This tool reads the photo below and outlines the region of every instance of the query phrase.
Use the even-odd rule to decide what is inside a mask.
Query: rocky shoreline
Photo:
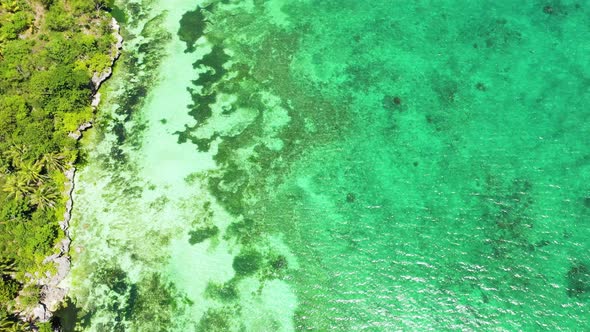
[[[66,210],[64,214],[64,219],[58,223],[66,236],[58,245],[59,253],[46,257],[43,264],[55,264],[57,271],[54,275],[47,273],[45,277],[37,279],[33,281],[41,288],[41,299],[39,305],[33,308],[31,312],[22,313],[24,317],[36,321],[44,322],[49,321],[61,303],[65,300],[68,290],[60,285],[69,272],[71,263],[69,253],[71,243],[71,239],[69,231],[69,225],[71,218],[71,214],[74,202],[72,194],[75,187],[75,178],[76,168],[74,164],[70,164],[69,169],[64,172],[66,177],[65,188],[67,197]],[[101,73],[94,73],[92,80],[94,91],[93,98],[91,103],[92,107],[96,109],[100,103],[101,97],[99,89],[104,82],[112,75],[115,62],[119,58],[123,44],[123,38],[120,33],[120,26],[117,21],[113,18],[111,24],[113,35],[116,39],[111,56],[111,62],[107,69]],[[80,140],[84,131],[92,127],[92,121],[88,121],[80,125],[76,131],[70,133],[68,136],[75,140]]]

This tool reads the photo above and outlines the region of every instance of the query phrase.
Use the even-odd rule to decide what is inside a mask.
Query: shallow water
[[[589,330],[586,317],[590,295],[590,150],[587,145],[590,132],[590,7],[582,2],[444,1],[296,1],[292,0],[199,2],[148,0],[118,3],[126,19],[126,50],[108,87],[99,125],[85,137],[85,165],[78,174],[72,232],[74,240],[73,269],[68,282],[77,309],[79,329],[92,331],[157,331],[428,330]]]

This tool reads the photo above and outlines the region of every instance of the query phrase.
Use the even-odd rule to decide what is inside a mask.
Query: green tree
[[[31,100],[34,107],[44,108],[52,114],[59,112],[73,112],[80,108],[87,107],[92,93],[90,86],[90,77],[84,70],[76,70],[70,65],[59,65],[51,69],[33,74],[30,80],[29,88]]]
[[[108,8],[112,8],[114,4],[114,0],[92,0],[93,6],[94,4],[94,9],[98,11],[101,10],[107,9]]]
[[[6,275],[2,275],[4,276],[0,276],[0,303],[5,304],[13,300],[17,296],[20,286],[17,281]]]
[[[18,87],[23,81],[27,80],[34,67],[40,63],[39,57],[35,57],[34,62],[31,56],[34,44],[31,40],[15,39],[2,44],[2,61],[0,61],[0,91],[13,89]],[[7,98],[13,96],[17,96],[22,95],[17,93],[14,94],[2,93],[2,97]]]
[[[37,0],[37,2],[39,2],[45,9],[49,9],[53,3],[55,1],[51,0]]]
[[[110,25],[111,17],[102,9],[112,5],[110,1],[98,0],[0,0],[0,257],[17,257],[13,263],[0,259],[0,331],[25,329],[14,315],[1,315],[2,310],[8,310],[8,304],[15,304],[14,297],[19,293],[19,306],[23,308],[38,304],[39,288],[26,287],[29,280],[21,279],[25,273],[43,272],[47,268],[38,266],[43,258],[53,253],[60,234],[55,205],[60,201],[63,175],[59,174],[68,168],[68,164],[76,153],[77,142],[68,137],[68,133],[93,116],[90,105],[93,88],[91,77],[94,71],[100,71],[109,65],[113,41]]]
[[[62,172],[66,170],[66,163],[65,158],[66,158],[64,154],[59,152],[49,152],[44,155],[42,159],[42,162],[46,170],[51,171],[58,171]]]
[[[45,22],[47,26],[50,30],[61,32],[65,31],[71,28],[74,24],[74,20],[65,9],[62,8],[62,6],[54,6],[56,5],[50,7],[50,9],[46,15]]]
[[[15,0],[3,0],[1,1],[0,2],[0,7],[9,12],[14,13],[18,12],[21,9],[17,1]]]
[[[0,260],[0,276],[7,275],[11,273],[16,272],[16,265],[14,259],[2,258]]]
[[[9,40],[18,38],[19,34],[25,31],[29,27],[31,22],[31,18],[29,14],[23,11],[19,11],[9,17],[11,18],[0,27],[0,38],[4,40]]]
[[[13,317],[6,312],[7,311],[2,308],[0,308],[0,331],[7,331],[14,325],[15,321],[14,317]]]
[[[24,159],[24,156],[28,153],[29,149],[28,146],[24,145],[14,145],[3,152],[4,156],[11,162],[12,166],[16,167],[20,167]]]
[[[40,161],[27,160],[20,163],[19,168],[17,175],[25,182],[32,184],[40,185],[47,180],[47,176],[41,174],[42,169],[43,165]]]
[[[0,332],[21,332],[28,331],[26,324],[26,323],[20,321],[16,318],[8,318],[5,320],[0,322]]]
[[[7,177],[2,190],[7,193],[7,198],[16,200],[18,201],[23,199],[34,190],[34,187],[27,181],[21,177],[16,174],[12,174]]]
[[[39,330],[37,331],[40,332],[51,332],[55,331],[53,330],[50,322],[47,322],[43,323],[38,323],[37,326]]]
[[[58,200],[59,196],[58,192],[53,186],[49,185],[43,185],[36,188],[30,193],[29,197],[29,203],[37,207],[37,209],[49,209],[54,207],[57,200]]]

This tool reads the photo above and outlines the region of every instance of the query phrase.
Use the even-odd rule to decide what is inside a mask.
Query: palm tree
[[[34,191],[30,193],[29,197],[29,202],[37,207],[37,209],[43,209],[54,208],[56,201],[59,197],[57,191],[54,186],[47,185],[43,185],[34,189]]]
[[[12,326],[13,322],[8,316],[6,313],[2,312],[0,312],[0,331],[5,331]]]
[[[63,153],[57,152],[52,152],[45,154],[42,159],[42,162],[45,168],[49,171],[61,171],[61,172],[65,171],[66,167],[65,159],[66,157]]]
[[[9,173],[10,163],[6,158],[3,158],[0,154],[0,177],[5,174]]]
[[[0,276],[9,274],[15,272],[16,272],[16,265],[14,259],[2,258],[0,260]]]
[[[21,179],[25,181],[30,184],[34,183],[38,185],[38,186],[42,184],[47,178],[47,176],[42,174],[41,173],[43,166],[41,162],[37,161],[38,162],[29,161],[25,161],[21,163],[19,171],[17,173]]]
[[[7,11],[13,13],[15,13],[20,10],[20,7],[17,1],[15,0],[9,0],[5,1],[1,1],[0,3],[0,7],[4,8]]]
[[[18,168],[21,164],[23,160],[23,156],[28,152],[28,147],[25,145],[15,145],[4,151],[4,155],[11,161],[13,166]]]
[[[27,179],[23,178],[20,173],[13,175],[6,176],[6,180],[2,189],[3,191],[8,193],[8,197],[16,200],[20,200],[32,192],[34,188]]]
[[[27,331],[26,324],[23,322],[19,320],[11,320],[7,318],[1,322],[0,323],[0,332],[23,332]]]
[[[9,315],[5,310],[0,310],[0,332],[20,332],[27,331],[26,324],[18,319],[12,315]]]

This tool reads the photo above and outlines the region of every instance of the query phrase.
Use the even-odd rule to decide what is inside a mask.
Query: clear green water
[[[118,3],[126,18],[126,51],[109,86],[100,124],[85,138],[87,162],[78,175],[75,198],[73,270],[68,281],[82,331],[238,331],[549,330],[581,331],[590,329],[590,184],[590,5],[580,1],[287,1],[151,1]]]

